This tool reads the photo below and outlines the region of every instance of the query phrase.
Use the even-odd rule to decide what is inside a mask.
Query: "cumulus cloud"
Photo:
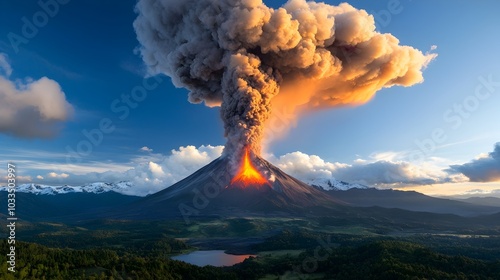
[[[146,152],[153,152],[153,149],[150,148],[146,146],[144,146],[138,150],[141,150],[139,151]]]
[[[65,95],[60,86],[56,81],[43,77],[38,80],[27,78],[22,81],[18,80],[13,81],[9,79],[12,69],[6,58],[5,54],[0,53],[0,86],[0,132],[18,137],[27,138],[45,138],[52,137],[58,132],[61,123],[67,120],[73,114],[73,106],[67,102]]]
[[[59,180],[54,183],[63,183],[77,185],[94,182],[108,182],[129,181],[133,183],[134,189],[125,190],[125,194],[132,195],[145,196],[156,192],[166,188],[190,175],[197,170],[220,156],[223,150],[223,146],[202,145],[198,147],[192,146],[183,146],[178,149],[172,150],[170,154],[166,155],[156,154],[146,157],[140,156],[132,160],[135,164],[130,169],[123,171],[89,172],[89,173],[76,175],[72,174],[66,181]],[[48,182],[43,183],[50,184]]]
[[[43,180],[45,178],[43,176],[39,175],[38,175],[35,177],[39,180]]]
[[[467,163],[460,165],[451,165],[449,169],[450,173],[461,173],[467,177],[468,177],[471,182],[493,182],[500,181],[500,142],[495,144],[494,150],[487,155],[482,154],[475,159]]]
[[[338,169],[333,172],[334,176],[348,182],[355,182],[370,185],[423,185],[439,183],[443,182],[444,179],[440,176],[406,162],[377,161],[377,162],[359,165],[360,164],[351,165]]]
[[[374,155],[375,161],[371,160],[355,160],[353,164],[327,162],[315,155],[308,155],[301,152],[294,152],[276,158],[272,156],[270,158],[273,163],[286,172],[306,182],[316,179],[335,179],[372,186],[384,187],[434,184],[452,182],[460,182],[464,180],[459,176],[451,176],[437,167],[429,163],[419,166],[400,160],[395,160],[398,156],[391,152]]]
[[[334,179],[384,188],[446,183],[465,182],[466,178],[460,174],[450,175],[436,164],[443,164],[439,159],[416,166],[400,159],[402,154],[389,152],[374,154],[368,159],[359,159],[351,163],[328,162],[316,155],[310,155],[300,152],[294,152],[277,157],[271,154],[264,156],[271,162],[287,173],[306,182],[322,179],[332,180]],[[115,170],[108,164],[108,171],[74,173],[66,171],[50,172],[45,176],[44,184],[59,184],[80,185],[95,182],[108,182],[129,181],[133,183],[134,187],[124,191],[125,194],[143,196],[154,193],[166,188],[183,179],[220,156],[225,146],[208,146],[184,146],[173,150],[167,155],[151,153],[145,156],[141,153],[131,160],[129,169],[123,170],[123,164],[117,165]]]
[[[289,153],[279,157],[269,156],[269,160],[278,167],[287,173],[304,181],[308,181],[319,178],[333,178],[333,172],[339,168],[346,166],[346,164],[326,162],[318,156],[314,155],[310,155],[296,151],[298,152]]]
[[[64,179],[69,177],[69,174],[65,173],[61,173],[59,174],[55,172],[51,172],[47,174],[47,177],[52,178]]]

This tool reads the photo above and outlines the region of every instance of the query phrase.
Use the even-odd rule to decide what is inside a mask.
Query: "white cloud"
[[[451,175],[444,171],[442,166],[448,166],[447,161],[440,158],[433,158],[428,161],[418,165],[396,159],[401,158],[402,153],[391,152],[374,154],[368,159],[358,159],[351,163],[328,162],[315,155],[309,155],[298,151],[277,157],[271,154],[263,156],[268,160],[289,174],[305,181],[310,181],[316,179],[334,179],[380,187],[404,187],[463,182],[467,181],[466,177],[461,174]],[[183,179],[221,155],[223,150],[223,146],[191,146],[187,146],[172,150],[168,155],[155,154],[151,153],[146,156],[139,154],[127,164],[105,163],[98,165],[91,163],[81,165],[62,165],[46,176],[44,182],[46,184],[62,184],[79,185],[94,182],[107,182],[130,181],[136,186],[132,189],[127,190],[127,194],[144,196],[162,190]],[[39,164],[36,168],[41,168],[44,164]],[[22,163],[26,168],[30,165]]]
[[[368,161],[364,159],[359,158],[357,159],[356,160],[355,158],[354,163],[361,164],[367,163]]]
[[[153,154],[146,157],[141,156],[133,158],[129,164],[106,163],[90,163],[78,165],[59,165],[52,163],[37,163],[30,161],[24,163],[17,161],[20,165],[22,163],[25,168],[34,168],[40,170],[44,168],[53,167],[57,172],[49,172],[45,178],[44,184],[59,184],[80,185],[95,182],[108,182],[129,181],[133,182],[135,188],[127,190],[126,194],[143,196],[154,193],[167,187],[181,180],[218,157],[222,154],[223,146],[212,146],[211,145],[198,147],[192,146],[187,146],[172,150],[169,155]]]
[[[319,178],[333,178],[334,171],[346,165],[346,164],[326,162],[318,156],[314,155],[309,155],[298,151],[296,152],[286,154],[277,158],[272,155],[268,156],[269,161],[270,161],[278,167],[289,174],[305,181],[307,181]]]
[[[335,179],[372,186],[385,187],[434,184],[449,182],[462,182],[466,180],[463,176],[451,176],[442,170],[436,163],[441,163],[441,159],[436,158],[436,162],[432,161],[417,165],[397,159],[403,158],[404,153],[389,152],[377,153],[370,156],[371,160],[356,159],[353,164],[335,163],[328,162],[315,155],[309,155],[299,152],[295,152],[278,157],[270,156],[270,161],[286,172],[302,180],[307,181],[320,178],[325,179]]]
[[[17,175],[16,178],[16,183],[29,183],[33,181],[31,176],[27,176]],[[9,180],[8,176],[4,176],[3,178],[3,182],[7,182],[8,178]],[[5,183],[4,184],[5,186]]]
[[[16,164],[17,163],[28,169],[41,171],[54,170],[58,172],[70,173],[77,175],[84,175],[89,173],[96,172],[103,173],[111,170],[120,172],[124,172],[128,170],[134,166],[130,164],[118,163],[111,163],[90,161],[85,163],[77,164],[70,164],[55,162],[49,162],[42,160],[30,159],[28,160],[16,160]],[[64,157],[59,161],[65,162]]]
[[[153,149],[146,147],[148,146],[144,146],[138,150],[141,150],[139,151],[148,152],[153,152]]]
[[[149,162],[149,169],[154,176],[157,177],[161,177],[165,175],[165,174],[162,168],[159,164],[153,162]]]
[[[380,152],[372,153],[370,156],[370,158],[374,161],[397,161],[402,159],[405,158],[406,154],[405,152],[397,152],[391,151],[387,151],[385,152]]]
[[[43,180],[45,178],[43,176],[39,175],[38,175],[35,177],[39,180]]]
[[[477,158],[467,163],[459,165],[451,165],[449,171],[451,173],[457,173],[462,174],[468,177],[471,182],[500,182],[500,142],[495,144],[494,150],[486,155],[483,154],[478,156]]]
[[[65,121],[73,114],[73,107],[67,101],[65,95],[60,86],[56,81],[43,77],[38,80],[34,80],[27,78],[23,81],[18,80],[12,81],[8,79],[12,70],[4,55],[0,53],[0,68],[3,69],[4,75],[0,75],[0,133],[6,133],[17,137],[30,138],[45,138],[54,136],[58,131],[60,123]]]
[[[478,195],[494,193],[496,191],[491,191],[480,189],[470,189],[472,190],[467,190],[467,191],[463,193],[469,195]]]
[[[474,160],[477,160],[489,158],[489,154],[487,153],[481,153],[475,157]]]
[[[120,180],[130,180],[137,186],[133,193],[140,195],[145,195],[150,194],[165,188],[183,179],[210,162],[217,158],[222,154],[223,146],[212,146],[211,145],[198,147],[192,146],[181,147],[177,150],[172,150],[170,155],[162,156],[156,156],[156,160],[140,163],[133,168],[125,172]]]
[[[6,77],[9,77],[12,73],[12,69],[9,63],[6,55],[2,53],[0,53],[0,71],[2,71]]]
[[[70,175],[65,173],[61,173],[59,174],[55,172],[51,172],[46,175],[50,178],[53,178],[64,179],[69,177]]]

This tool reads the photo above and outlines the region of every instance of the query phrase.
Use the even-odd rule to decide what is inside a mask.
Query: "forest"
[[[178,261],[170,260],[167,256],[159,254],[139,254],[132,250],[90,249],[50,248],[42,245],[24,242],[16,242],[18,260],[15,273],[8,272],[5,254],[1,258],[0,279],[176,279],[325,279],[500,279],[500,261],[476,259],[460,255],[451,255],[439,253],[419,244],[393,240],[372,240],[363,244],[349,245],[341,245],[337,247],[323,248],[316,252],[311,247],[298,255],[252,257],[239,264],[229,267],[215,267],[211,266],[199,267]],[[0,243],[0,251],[7,252],[8,243],[3,239]]]

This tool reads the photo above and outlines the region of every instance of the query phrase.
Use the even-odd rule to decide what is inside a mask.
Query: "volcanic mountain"
[[[186,178],[166,189],[144,198],[134,203],[118,215],[124,218],[149,218],[153,219],[165,217],[179,216],[186,217],[217,215],[225,216],[258,215],[299,215],[336,208],[345,203],[320,190],[310,186],[287,174],[262,158],[257,156],[249,157],[248,152],[241,164],[240,169],[235,175],[231,175],[232,166],[228,157],[221,157],[213,161]]]

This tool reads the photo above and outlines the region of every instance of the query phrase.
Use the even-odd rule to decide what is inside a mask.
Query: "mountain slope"
[[[367,207],[376,206],[387,208],[398,208],[406,210],[439,213],[446,213],[464,216],[475,216],[491,214],[500,212],[500,207],[485,206],[447,199],[438,198],[427,196],[418,192],[410,191],[384,190],[370,189],[352,189],[345,191],[330,191],[329,193],[339,199],[351,204],[353,206]]]
[[[123,195],[115,192],[93,193],[71,193],[55,195],[38,195],[30,193],[24,193],[18,192],[16,195],[16,216],[24,220],[34,221],[38,220],[49,221],[56,221],[72,220],[75,215],[82,217],[94,217],[110,211],[114,208],[129,204],[141,198],[140,197]],[[0,201],[7,201],[7,192],[0,192]]]
[[[270,179],[268,184],[257,186],[239,187],[231,184],[230,163],[226,158],[218,158],[183,180],[164,190],[144,198],[138,201],[117,215],[118,217],[135,218],[160,218],[170,216],[201,215],[220,215],[227,216],[272,214],[281,215],[292,215],[303,214],[322,209],[333,209],[338,206],[347,204],[335,198],[288,175],[262,158],[256,157],[252,161],[262,173]]]
[[[463,199],[456,199],[456,200],[474,204],[479,205],[487,206],[500,207],[500,198],[494,197],[469,197],[471,198]]]

